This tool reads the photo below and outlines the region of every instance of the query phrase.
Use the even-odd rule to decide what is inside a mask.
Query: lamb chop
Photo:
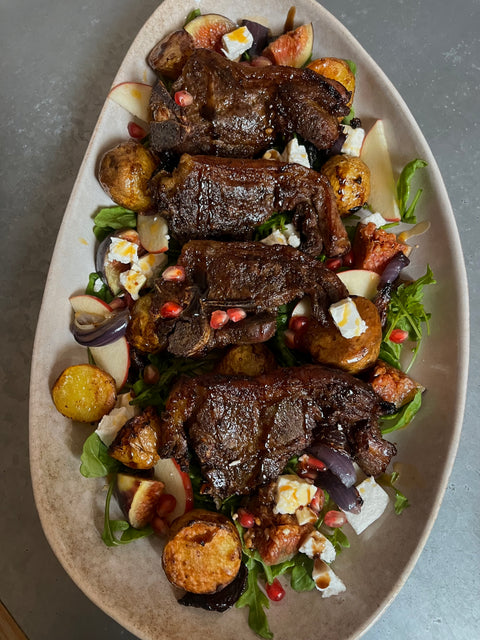
[[[188,59],[179,78],[174,82],[170,94],[160,80],[153,88],[150,104],[153,118],[150,127],[152,148],[156,151],[172,150],[177,153],[203,154],[230,157],[256,157],[272,147],[278,135],[297,133],[320,149],[329,149],[339,136],[339,119],[348,114],[350,93],[339,83],[325,78],[311,70],[280,66],[253,67],[230,61],[218,53],[205,49],[196,49]],[[190,106],[180,107],[171,96],[180,91],[186,91],[194,98]]]
[[[396,451],[394,445],[382,439],[377,422],[378,417],[390,409],[373,390],[370,385],[346,373],[316,365],[280,369],[257,377],[210,374],[180,381],[170,394],[160,426],[158,453],[162,457],[175,457],[184,467],[188,466],[187,455],[187,441],[199,460],[203,477],[206,481],[205,492],[218,499],[223,499],[233,494],[246,494],[276,478],[282,471],[290,458],[304,451],[314,438],[341,430],[346,436],[348,452],[367,474],[383,472]],[[362,445],[365,438],[378,442],[381,447],[376,451]]]
[[[198,357],[215,348],[235,344],[245,344],[267,341],[276,332],[276,317],[279,306],[307,295],[312,299],[312,315],[321,323],[328,324],[327,313],[329,305],[347,296],[347,290],[339,278],[319,261],[292,247],[279,245],[268,246],[257,242],[221,242],[210,240],[193,240],[184,245],[177,264],[185,275],[181,281],[157,280],[154,293],[143,297],[135,304],[127,331],[127,338],[134,347],[145,352],[157,352],[165,349],[177,356]],[[241,308],[244,318],[216,329],[212,313]],[[177,313],[166,313],[175,308]]]
[[[337,210],[334,194],[328,180],[318,172],[300,165],[261,159],[236,159],[184,154],[172,175],[160,171],[149,184],[159,211],[168,221],[170,232],[183,244],[187,239],[210,238],[243,240],[251,238],[253,229],[267,220],[276,211],[294,211],[293,224],[301,234],[302,242],[299,248],[313,255],[319,255],[323,248],[328,257],[343,255],[349,251],[350,245],[346,231]]]

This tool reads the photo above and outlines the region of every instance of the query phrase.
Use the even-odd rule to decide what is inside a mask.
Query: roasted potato
[[[296,337],[296,345],[302,350],[309,352],[315,362],[339,368],[350,373],[355,374],[369,367],[377,360],[382,339],[382,331],[380,317],[374,304],[366,298],[352,296],[361,317],[367,325],[366,331],[358,337],[344,338],[331,319],[328,326],[323,326],[312,317],[303,331],[298,333]]]
[[[369,372],[368,379],[376,392],[382,399],[395,405],[397,409],[411,401],[419,390],[423,392],[425,388],[400,370],[380,360],[378,360]]]
[[[258,344],[238,345],[230,348],[224,357],[218,363],[216,372],[227,375],[237,375],[258,376],[269,372],[273,370],[277,367],[275,359],[270,350],[263,343]]]
[[[52,390],[52,397],[57,410],[65,416],[74,420],[87,423],[96,422],[112,410],[116,402],[116,386],[113,377],[98,367],[88,364],[70,366],[64,370],[57,379]]]
[[[195,49],[195,44],[193,38],[186,30],[182,29],[172,33],[155,45],[147,58],[147,62],[151,68],[162,76],[172,80],[174,80],[178,78],[187,60]]]
[[[160,458],[157,451],[157,444],[160,420],[156,410],[152,407],[147,407],[141,414],[130,419],[125,424],[120,430],[108,450],[109,455],[126,466],[135,469],[150,469],[154,467],[156,463]]]
[[[127,329],[126,336],[128,341],[131,346],[145,353],[155,353],[160,351],[166,347],[166,341],[157,333],[156,320],[158,319],[152,311],[153,294],[148,293],[135,302],[131,312],[131,317]]]
[[[347,62],[345,60],[333,57],[324,57],[322,58],[316,59],[309,63],[306,67],[329,79],[335,80],[339,82],[351,93],[351,97],[348,103],[348,107],[352,105],[355,91],[355,76]]]
[[[148,190],[148,183],[157,166],[157,162],[152,153],[141,144],[133,139],[117,145],[105,153],[100,162],[98,177],[100,183],[104,190],[116,204],[134,211],[148,211],[153,207],[153,201]]]
[[[242,546],[236,527],[231,521],[221,514],[201,509],[194,509],[176,519],[172,524],[168,540],[164,548],[162,560],[166,576],[173,585],[192,593],[203,594],[213,593],[232,583],[241,566]]]
[[[358,157],[340,154],[332,156],[322,167],[321,171],[328,179],[333,189],[336,199],[338,211],[341,216],[348,216],[352,211],[361,207],[367,202],[370,195],[370,171],[366,164]]]

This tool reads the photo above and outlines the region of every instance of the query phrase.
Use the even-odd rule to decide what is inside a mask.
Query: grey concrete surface
[[[43,535],[32,496],[28,462],[28,398],[29,370],[36,320],[53,245],[73,183],[102,104],[118,66],[135,34],[158,4],[157,0],[1,0],[0,34],[1,50],[1,231],[0,236],[2,264],[0,275],[2,357],[0,366],[2,419],[0,562],[0,597],[30,640],[88,640],[134,638],[89,602],[71,581],[53,555]],[[353,33],[392,80],[411,109],[433,150],[444,178],[457,219],[469,275],[472,326],[470,379],[462,440],[440,513],[423,553],[401,593],[379,621],[364,636],[366,640],[465,640],[480,638],[479,445],[479,385],[476,367],[480,355],[478,327],[479,308],[480,164],[478,115],[480,110],[480,0],[324,0],[323,5],[339,18]]]

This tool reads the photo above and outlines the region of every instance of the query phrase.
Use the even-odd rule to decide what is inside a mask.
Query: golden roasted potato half
[[[201,509],[194,509],[176,519],[172,524],[168,540],[164,548],[162,560],[165,573],[169,581],[175,586],[192,593],[203,594],[213,593],[222,589],[235,579],[241,565],[242,546],[237,530],[234,524],[221,514]]]
[[[155,46],[147,57],[147,61],[151,68],[157,72],[162,76],[174,80],[178,78],[186,62],[195,49],[195,43],[193,37],[186,30],[182,29],[172,33],[155,45]]]
[[[116,204],[134,211],[147,211],[152,208],[153,202],[148,190],[148,183],[157,165],[154,155],[140,143],[134,140],[130,140],[117,145],[105,153],[101,160],[99,170],[98,179],[104,190]]]
[[[97,421],[112,410],[116,402],[116,386],[113,377],[98,367],[88,364],[70,366],[63,371],[55,382],[52,391],[52,397],[57,410],[65,416],[76,421],[88,423]]]
[[[231,348],[228,351],[218,364],[216,370],[218,373],[226,375],[237,375],[258,376],[272,371],[277,367],[275,359],[271,351],[263,343],[256,344],[238,345]]]
[[[382,331],[380,317],[376,307],[372,302],[365,298],[352,296],[358,311],[367,326],[366,332],[357,337],[345,339],[331,319],[327,327],[320,325],[314,318],[310,319],[304,330],[297,335],[296,343],[299,348],[310,353],[315,362],[339,368],[350,373],[355,374],[369,367],[377,360],[382,339]]]
[[[109,455],[126,466],[135,469],[140,469],[144,470],[153,468],[160,458],[157,451],[157,445],[160,419],[156,411],[153,407],[147,407],[141,414],[132,418],[125,423],[118,433],[108,450]]]
[[[355,76],[349,65],[345,60],[333,57],[322,57],[314,60],[307,65],[307,68],[311,69],[317,73],[329,79],[337,80],[341,84],[351,93],[351,97],[347,105],[351,107],[353,101],[355,89]]]
[[[340,154],[332,156],[322,167],[321,171],[328,179],[333,189],[335,196],[339,213],[342,216],[348,216],[352,211],[361,207],[367,202],[370,195],[370,171],[366,164],[358,157]]]

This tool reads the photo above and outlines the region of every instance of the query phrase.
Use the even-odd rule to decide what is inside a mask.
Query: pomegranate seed
[[[326,513],[324,518],[324,522],[326,526],[333,528],[340,528],[345,524],[347,520],[345,514],[339,511],[331,510]]]
[[[160,377],[160,373],[157,367],[149,363],[144,369],[143,374],[143,379],[146,384],[153,385],[159,382]]]
[[[177,104],[182,107],[186,107],[192,104],[193,102],[193,96],[188,92],[183,90],[181,91],[177,91],[174,96],[174,99]]]
[[[219,329],[226,325],[229,321],[229,317],[225,311],[221,310],[216,310],[211,314],[210,323],[210,327],[214,329]]]
[[[253,515],[249,512],[243,508],[239,508],[237,514],[238,512],[238,520],[241,526],[248,529],[253,527],[255,524],[255,519]]]
[[[247,313],[241,308],[229,308],[231,309],[227,309],[227,314],[229,318],[232,322],[238,322],[242,320],[246,317]]]
[[[139,125],[132,121],[128,123],[128,132],[131,137],[135,139],[140,139],[144,138],[147,134],[145,130]]]
[[[327,467],[326,466],[323,462],[316,458],[312,456],[307,456],[305,461],[307,465],[315,469],[320,471],[324,471]]]
[[[408,332],[404,330],[400,329],[393,329],[389,337],[389,340],[397,344],[400,344],[404,342],[408,337]]]
[[[276,577],[271,584],[267,584],[266,588],[266,592],[269,599],[273,601],[279,601],[283,599],[285,595],[285,590]]]
[[[160,310],[160,316],[163,318],[175,318],[179,316],[183,310],[182,306],[175,302],[170,301],[163,304]]]
[[[175,265],[174,266],[170,266],[165,269],[162,274],[162,278],[166,281],[184,282],[186,276],[184,266]]]
[[[342,262],[344,267],[350,267],[353,265],[354,261],[354,257],[353,250],[350,250],[347,254],[343,256]]]
[[[323,490],[321,488],[317,488],[317,490],[314,496],[309,505],[311,509],[317,513],[319,513],[323,507],[324,506],[325,498]]]
[[[324,264],[327,268],[333,271],[335,271],[339,269],[342,265],[342,258],[330,258],[325,261]]]
[[[163,517],[171,513],[175,508],[177,503],[176,498],[171,494],[165,493],[160,496],[156,509],[156,512],[159,517]]]
[[[289,329],[295,332],[305,329],[309,322],[309,318],[305,316],[292,316],[289,321]]]
[[[290,330],[286,330],[284,333],[285,342],[286,346],[292,349],[296,348],[296,335],[294,331]]]
[[[150,523],[153,529],[156,534],[164,536],[168,535],[169,531],[169,526],[167,522],[163,517],[155,516]]]

